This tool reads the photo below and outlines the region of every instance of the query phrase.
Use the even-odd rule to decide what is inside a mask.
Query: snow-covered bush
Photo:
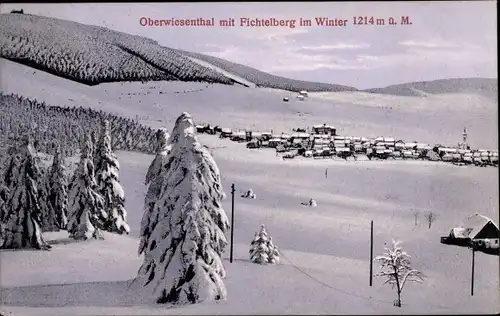
[[[107,215],[104,209],[104,198],[97,192],[98,188],[94,174],[94,166],[92,160],[92,154],[91,150],[90,137],[86,136],[81,153],[80,162],[71,182],[69,190],[68,220],[67,229],[71,237],[78,240],[82,239],[85,240],[91,238],[102,239],[101,229],[103,228]]]
[[[126,220],[127,214],[124,206],[125,202],[125,196],[124,191],[119,181],[119,163],[117,158],[112,151],[111,146],[111,141],[109,121],[104,120],[102,124],[101,134],[96,151],[98,157],[93,160],[97,162],[96,169],[96,179],[99,194],[104,198],[104,210],[107,214],[104,224],[104,229],[108,231],[120,234],[131,232]]]
[[[313,199],[311,198],[308,202],[304,203],[305,202],[300,203],[305,206],[313,207],[317,207],[317,202]]]
[[[225,233],[229,229],[228,219],[222,207],[222,201],[225,197],[221,183],[221,177],[217,165],[207,150],[198,142],[192,118],[188,113],[183,113],[176,121],[171,137],[172,146],[164,167],[159,177],[164,178],[159,197],[149,215],[150,221],[140,223],[149,227],[141,227],[141,245],[140,252],[144,252],[144,261],[138,273],[137,280],[146,292],[159,303],[183,304],[203,301],[227,299],[226,289],[222,280],[226,275],[221,256],[227,243]]]
[[[256,233],[250,245],[249,255],[252,262],[260,264],[275,264],[279,263],[279,251],[278,247],[273,244],[271,236],[269,237],[264,224],[261,224],[261,230],[257,233]]]
[[[375,275],[385,278],[384,284],[390,284],[397,292],[397,300],[395,303],[396,306],[401,307],[401,294],[407,281],[419,282],[419,283],[423,282],[424,276],[419,270],[412,269],[409,255],[404,251],[400,245],[401,242],[392,240],[392,248],[385,248],[385,253],[374,259],[381,262],[381,272]]]
[[[245,193],[240,196],[244,198],[256,199],[256,194],[252,191],[254,190],[250,189],[249,190],[245,192]]]
[[[44,240],[42,236],[42,231],[40,227],[41,217],[41,212],[40,205],[38,201],[38,183],[40,180],[40,173],[31,139],[26,136],[20,148],[11,150],[11,157],[9,165],[6,172],[5,183],[9,192],[9,196],[7,200],[7,205],[3,220],[3,242],[0,248],[8,249],[33,248],[47,250],[51,248]]]

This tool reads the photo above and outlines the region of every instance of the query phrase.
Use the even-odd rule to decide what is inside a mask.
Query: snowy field
[[[300,159],[282,162],[272,150],[248,150],[244,145],[201,134],[201,142],[210,147],[221,172],[227,198],[224,205],[227,215],[231,214],[230,185],[235,182],[235,261],[229,264],[229,249],[225,255],[228,301],[173,308],[152,304],[137,294],[131,281],[136,276],[142,260],[137,254],[139,230],[145,192],[144,177],[153,156],[137,153],[117,152],[121,166],[120,178],[127,197],[126,205],[131,233],[128,237],[106,234],[104,241],[75,242],[67,238],[67,233],[49,233],[45,236],[53,245],[52,251],[0,251],[2,311],[16,315],[81,315],[238,314],[417,314],[496,313],[500,312],[498,256],[476,253],[475,296],[470,296],[471,253],[465,248],[441,245],[438,240],[470,214],[479,212],[494,219],[498,219],[498,169],[460,167],[444,163],[400,161],[343,161]],[[190,83],[119,83],[87,87],[0,59],[3,71],[0,80],[2,93],[16,93],[55,105],[87,106],[132,117],[138,116],[151,126],[172,128],[174,119],[183,111],[189,111],[197,120],[223,126],[288,131],[292,128],[327,122],[337,126],[342,134],[357,136],[392,136],[403,139],[456,144],[460,140],[462,127],[468,126],[471,146],[497,149],[497,106],[484,104],[474,96],[452,95],[417,98],[377,96],[368,98],[365,93],[344,93],[311,96],[306,102],[296,101],[291,93],[282,91]],[[392,307],[396,292],[376,278],[369,287],[370,220],[374,220],[374,255],[381,254],[392,238],[400,239],[413,260],[413,265],[427,276],[423,284],[409,283],[402,294],[403,308]],[[282,264],[275,266],[261,266],[248,261],[249,244],[262,223],[266,224],[269,234],[282,252]],[[431,210],[438,216],[430,229],[422,216]],[[257,199],[242,199],[240,193],[250,188],[256,193]],[[317,201],[318,207],[310,208],[300,205],[312,197]],[[414,226],[414,210],[421,213],[419,227]],[[417,106],[433,108],[428,113],[414,110]],[[280,101],[284,96],[292,96],[290,103]],[[476,102],[467,111],[466,102]],[[452,103],[460,110],[453,111]]]

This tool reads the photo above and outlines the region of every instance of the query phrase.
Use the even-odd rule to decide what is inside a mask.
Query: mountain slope
[[[430,81],[413,82],[389,86],[382,88],[376,88],[364,90],[362,91],[373,93],[406,96],[424,96],[427,94],[462,93],[473,93],[494,99],[498,99],[498,79],[482,78],[451,78],[449,79],[442,79]]]
[[[91,85],[107,82],[153,80],[182,81],[199,81],[226,84],[238,83],[247,86],[256,86],[296,91],[304,90],[313,91],[356,91],[356,88],[337,85],[302,81],[276,76],[245,66],[233,63],[209,56],[177,50],[162,46],[153,40],[108,29],[103,27],[87,25],[70,21],[27,14],[0,14],[0,56],[68,79]],[[187,57],[195,57],[198,61]]]
[[[226,60],[211,56],[182,50],[175,50],[178,52],[186,56],[192,57],[209,63],[224,70],[237,75],[261,87],[271,88],[294,91],[306,90],[312,92],[321,92],[328,91],[332,92],[345,91],[355,91],[359,90],[353,87],[334,84],[314,82],[297,80],[274,75],[240,64],[231,62]]]
[[[152,80],[199,81],[226,84],[231,84],[235,82],[217,72],[193,62],[188,58],[158,44],[154,41],[143,37],[126,34],[101,27],[86,25],[70,21],[26,14],[0,14],[0,56],[68,79],[91,85],[106,82]]]

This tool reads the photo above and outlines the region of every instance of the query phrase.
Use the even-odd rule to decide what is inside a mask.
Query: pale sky
[[[360,2],[226,3],[134,3],[30,4],[1,4],[1,13],[22,8],[28,13],[70,20],[87,24],[103,26],[120,31],[152,38],[165,46],[203,53],[246,65],[271,73],[297,79],[347,85],[362,89],[380,87],[398,83],[456,77],[497,77],[497,52],[496,1],[448,2],[422,2],[402,3]],[[188,18],[215,18],[216,22],[222,19],[235,18],[237,27],[143,27],[139,22],[141,17],[149,17],[153,19]],[[313,20],[311,27],[283,27],[241,27],[237,23],[241,17],[257,18],[298,19],[302,18]],[[344,27],[320,27],[313,22],[316,17],[347,19],[349,24]],[[353,16],[372,16],[385,19],[386,26],[364,25],[353,25]],[[391,15],[399,22],[402,16],[409,16],[412,25],[387,25]]]

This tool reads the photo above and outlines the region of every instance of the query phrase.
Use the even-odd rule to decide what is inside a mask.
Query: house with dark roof
[[[497,224],[491,219],[478,213],[475,213],[467,218],[464,222],[461,227],[451,229],[449,235],[445,237],[441,237],[441,243],[446,244],[462,246],[474,246],[479,249],[483,248],[486,249],[495,249],[495,252],[498,252],[499,246],[499,229]]]

